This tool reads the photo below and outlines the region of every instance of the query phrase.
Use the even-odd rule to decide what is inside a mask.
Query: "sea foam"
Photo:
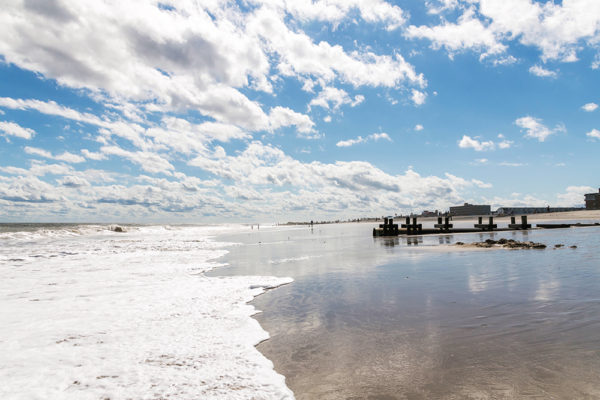
[[[149,399],[167,398],[190,399],[292,399],[294,394],[285,386],[285,378],[274,371],[272,363],[256,350],[255,345],[269,336],[251,316],[258,311],[246,303],[267,289],[290,282],[289,278],[261,277],[206,277],[203,273],[220,265],[218,258],[226,253],[227,243],[216,242],[211,237],[240,227],[144,227],[128,228],[126,233],[118,233],[102,227],[85,226],[75,229],[43,230],[0,234],[0,389],[0,398],[23,399]]]

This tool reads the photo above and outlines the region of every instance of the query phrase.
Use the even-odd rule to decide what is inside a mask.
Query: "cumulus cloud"
[[[415,105],[419,106],[420,105],[424,104],[426,99],[426,93],[423,92],[415,89],[413,89],[412,92],[411,99]]]
[[[298,132],[302,135],[313,138],[318,137],[318,135],[310,135],[313,131],[314,122],[307,115],[296,112],[288,108],[278,106],[271,109],[269,116],[271,130],[275,130],[281,127],[291,126],[295,126]]]
[[[60,185],[71,188],[78,188],[83,187],[90,186],[90,184],[85,178],[77,176],[65,176],[64,178],[60,179],[57,181]]]
[[[460,148],[471,148],[477,151],[483,151],[494,150],[496,146],[493,141],[481,141],[476,138],[472,138],[467,135],[463,135],[462,139],[460,140],[458,144]]]
[[[491,188],[494,186],[490,183],[486,183],[480,180],[474,179],[473,179],[470,181],[477,186],[477,187],[486,189]]]
[[[345,90],[332,87],[325,87],[317,96],[310,101],[309,106],[318,106],[330,110],[328,109],[338,110],[342,105],[349,104],[352,108],[363,102],[365,98],[363,95],[357,95],[352,99]]]
[[[577,52],[585,46],[595,47],[600,33],[600,3],[594,0],[570,0],[559,3],[551,2],[540,2],[529,0],[480,0],[476,1],[463,0],[457,1],[429,2],[430,13],[438,14],[448,10],[454,11],[462,9],[456,22],[449,22],[443,17],[440,24],[431,26],[410,26],[405,34],[412,38],[425,38],[431,41],[434,48],[446,48],[450,55],[463,50],[472,50],[480,53],[482,59],[492,56],[497,56],[507,51],[507,42],[516,41],[523,45],[540,49],[542,61],[555,60],[570,62],[577,60]],[[533,72],[545,73],[540,68],[534,68]]]
[[[573,206],[580,206],[584,204],[584,194],[593,192],[597,189],[589,186],[568,186],[565,191],[565,192],[557,194],[557,201],[559,205],[572,207]]]
[[[458,19],[456,23],[446,22],[440,25],[430,27],[428,26],[409,26],[406,31],[406,36],[412,38],[429,39],[432,43],[433,49],[445,48],[451,57],[457,52],[467,50],[473,50],[481,52],[483,58],[492,55],[496,55],[502,53],[506,50],[506,46],[499,41],[493,30],[478,18],[473,8],[468,8]]]
[[[550,78],[554,79],[558,77],[558,73],[555,71],[550,70],[546,69],[539,65],[535,65],[529,68],[529,72],[534,75],[539,77]]]
[[[417,124],[414,128],[414,130],[418,132],[423,130],[424,129],[423,125],[419,124]]]
[[[565,132],[566,130],[563,125],[558,125],[553,129],[551,129],[546,126],[542,124],[542,120],[529,116],[525,116],[527,117],[522,117],[516,120],[515,124],[520,127],[526,132],[525,137],[537,139],[538,141],[543,142],[547,139],[547,137],[557,132]]]
[[[82,149],[81,152],[85,158],[98,161],[103,160],[107,158],[105,154],[98,152],[92,152],[87,149]]]
[[[340,141],[336,143],[336,147],[349,147],[357,144],[364,143],[371,141],[375,141],[382,140],[392,141],[387,133],[375,133],[365,137],[359,136],[357,138]]]
[[[399,7],[380,0],[367,1],[355,0],[321,0],[313,1],[305,0],[261,1],[255,0],[256,3],[267,4],[278,7],[288,13],[301,20],[312,20],[328,22],[338,24],[354,9],[358,10],[360,16],[364,21],[372,23],[381,23],[385,24],[387,30],[394,30],[404,24],[407,18],[406,13]]]
[[[6,136],[12,136],[17,137],[28,140],[33,138],[35,131],[29,128],[25,128],[17,124],[18,123],[10,122],[0,121],[0,133]]]
[[[582,106],[582,109],[587,112],[591,112],[595,111],[598,107],[598,105],[594,103],[590,102],[592,103],[588,103]]]
[[[592,130],[586,133],[586,137],[587,136],[593,139],[600,139],[600,130],[596,129],[592,129]]]
[[[153,152],[137,151],[129,151],[116,146],[103,146],[100,151],[107,155],[112,155],[121,157],[127,159],[135,164],[139,165],[143,170],[152,173],[161,173],[169,175],[174,168],[171,163],[161,156]]]
[[[299,79],[315,79],[323,83],[339,81],[356,86],[373,86],[396,87],[405,84],[421,87],[426,85],[425,79],[399,54],[383,55],[367,50],[346,51],[341,46],[322,41],[316,44],[307,34],[287,23],[289,14],[300,19],[322,17],[334,21],[357,9],[365,21],[386,23],[390,30],[404,23],[404,13],[400,8],[383,1],[276,2],[256,1],[252,12],[246,11],[229,2],[179,3],[172,10],[164,10],[155,3],[135,0],[121,3],[98,1],[91,6],[80,3],[56,3],[53,8],[61,12],[50,12],[39,3],[8,3],[0,18],[5,33],[0,40],[0,52],[7,62],[57,80],[61,85],[90,91],[127,115],[139,119],[128,103],[132,102],[149,111],[185,111],[193,109],[216,121],[251,130],[268,130],[272,125],[267,114],[258,102],[250,99],[244,90],[273,92],[273,67],[281,76]],[[311,16],[319,8],[325,10]]]
[[[503,140],[497,143],[499,149],[506,149],[510,148],[513,144],[515,142],[508,140]]]

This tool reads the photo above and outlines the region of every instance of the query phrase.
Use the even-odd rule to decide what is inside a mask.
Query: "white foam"
[[[0,256],[0,397],[15,399],[152,399],[156,398],[201,399],[278,399],[293,398],[292,392],[286,387],[284,377],[274,372],[272,363],[259,353],[254,346],[269,336],[251,316],[256,310],[246,303],[266,289],[290,282],[288,278],[260,277],[207,277],[202,273],[220,265],[217,258],[225,254],[227,244],[211,241],[210,236],[236,227],[142,227],[120,233],[96,229],[75,233],[22,233],[3,238]]]

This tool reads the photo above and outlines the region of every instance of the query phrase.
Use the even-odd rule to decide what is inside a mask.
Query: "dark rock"
[[[575,245],[570,246],[571,249],[575,249],[578,247]]]
[[[565,246],[562,244],[555,244],[554,246],[555,248],[559,248]]]
[[[459,245],[464,245],[464,242],[459,242],[461,241],[457,242],[454,244],[461,246]]]
[[[508,240],[504,238],[500,238],[502,239],[499,239],[497,243],[503,245],[508,243]]]
[[[119,226],[115,226],[111,229],[115,232],[119,232],[121,233],[126,232],[125,229]]]

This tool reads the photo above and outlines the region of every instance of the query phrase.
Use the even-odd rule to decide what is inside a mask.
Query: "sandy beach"
[[[373,238],[370,232],[374,224],[336,224],[236,236],[233,240],[243,243],[224,258],[231,265],[213,273],[229,275],[246,273],[293,277],[293,283],[262,295],[252,302],[262,312],[255,317],[272,337],[257,347],[286,378],[286,383],[298,399],[374,398],[381,399],[428,399],[599,398],[600,362],[596,350],[600,345],[597,331],[600,327],[599,285],[597,227],[473,233]],[[550,247],[544,250],[515,250],[467,249],[454,245],[457,241],[474,242],[500,238],[547,243]],[[599,212],[583,212],[542,215],[539,220],[595,220]],[[553,249],[555,243],[563,243],[564,247]]]

